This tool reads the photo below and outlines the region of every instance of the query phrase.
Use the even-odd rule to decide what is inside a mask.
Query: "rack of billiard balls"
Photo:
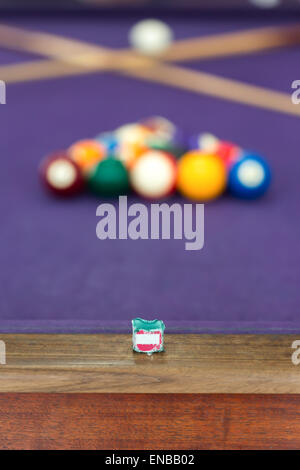
[[[68,150],[56,152],[43,160],[40,166],[40,175],[45,187],[53,193],[62,196],[75,195],[86,189],[102,197],[112,197],[127,194],[132,191],[141,197],[151,200],[163,200],[177,191],[188,199],[205,202],[220,197],[226,190],[236,197],[246,199],[254,199],[263,195],[271,184],[271,170],[266,160],[256,153],[243,150],[234,143],[222,141],[210,134],[204,133],[186,139],[174,124],[162,117],[152,117],[136,123],[126,124],[111,132],[102,133],[93,139],[81,140],[70,146]]]

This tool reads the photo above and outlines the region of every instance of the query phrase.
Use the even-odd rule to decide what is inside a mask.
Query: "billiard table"
[[[300,337],[299,160],[298,154],[300,105],[289,103],[292,82],[298,78],[299,45],[174,61],[174,68],[189,72],[200,81],[184,87],[162,74],[159,79],[140,68],[118,69],[118,63],[105,69],[68,62],[55,51],[55,59],[64,65],[35,73],[35,64],[54,60],[50,53],[43,55],[41,42],[31,50],[27,43],[4,44],[0,29],[0,78],[6,82],[6,104],[1,106],[0,147],[1,154],[0,309],[0,339],[6,346],[6,364],[0,365],[0,448],[29,449],[87,448],[92,449],[192,449],[300,448],[300,381],[298,367],[292,362],[293,344]],[[161,115],[171,120],[189,136],[204,130],[266,156],[272,168],[273,182],[269,192],[257,201],[236,200],[228,194],[213,202],[205,204],[205,244],[201,251],[185,251],[183,240],[99,240],[96,236],[96,208],[103,200],[87,193],[71,199],[59,199],[48,194],[41,186],[37,171],[41,157],[53,151],[66,148],[75,141],[151,115]],[[29,32],[63,37],[103,47],[106,51],[128,49],[127,36],[129,28],[146,13],[134,12],[120,15],[94,10],[92,14],[10,14],[1,17],[4,25]],[[173,28],[176,40],[226,34],[266,27],[285,27],[296,23],[298,14],[265,16],[228,14],[186,14],[164,11],[160,17]],[[148,356],[132,352],[131,320],[138,316],[149,319],[158,317],[166,323],[166,352]],[[268,107],[264,100],[232,97],[229,83],[250,85],[252,90],[276,91]],[[227,79],[227,90],[201,91],[202,75]],[[176,194],[170,201],[182,204],[188,202]],[[128,202],[144,202],[131,194]],[[275,104],[279,94],[285,106]]]

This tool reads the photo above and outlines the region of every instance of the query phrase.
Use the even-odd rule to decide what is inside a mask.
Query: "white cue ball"
[[[134,190],[143,197],[154,199],[163,198],[172,193],[175,189],[177,174],[176,161],[168,154],[158,150],[149,150],[138,158],[133,167],[130,174],[131,183]]]
[[[153,19],[147,19],[139,22],[130,29],[129,36],[129,42],[132,47],[140,52],[144,54],[153,55],[161,53],[167,49],[171,43],[173,39],[173,33],[170,27],[165,23],[161,21]]]

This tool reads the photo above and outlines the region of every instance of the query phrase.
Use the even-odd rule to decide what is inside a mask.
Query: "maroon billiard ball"
[[[45,187],[51,191],[51,192],[61,196],[70,196],[78,193],[84,188],[84,180],[82,174],[78,165],[72,160],[68,156],[65,151],[59,151],[45,158],[40,165],[40,176]]]

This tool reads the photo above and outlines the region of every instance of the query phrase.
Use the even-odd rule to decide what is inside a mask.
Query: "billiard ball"
[[[206,133],[202,133],[194,135],[189,139],[189,146],[191,150],[201,149],[204,152],[210,153],[214,153],[215,152],[217,148],[219,143],[219,139],[217,137],[210,133],[204,132]]]
[[[149,149],[137,159],[134,163],[130,173],[130,180],[133,188],[137,194],[148,199],[155,199],[164,198],[171,194],[176,189],[177,169],[177,164],[175,159],[172,155],[162,151]]]
[[[147,146],[143,144],[126,142],[121,142],[118,151],[116,155],[122,162],[126,167],[126,168],[130,170],[134,164],[137,159],[146,151],[148,147]]]
[[[145,139],[153,134],[153,131],[145,126],[139,123],[129,123],[131,124],[126,124],[116,129],[114,133],[116,137],[119,142],[138,143],[144,143]]]
[[[169,140],[154,136],[146,141],[147,146],[151,149],[160,150],[168,153],[173,155],[176,159],[182,156],[186,151],[187,150],[183,143],[174,141],[173,140]]]
[[[268,164],[261,156],[254,154],[245,152],[242,158],[235,163],[231,168],[229,173],[228,186],[230,192],[236,197],[246,199],[255,199],[263,195],[269,187],[271,182],[271,171]]]
[[[153,55],[159,54],[165,51],[170,45],[173,39],[173,33],[171,28],[165,23],[161,21],[154,19],[148,19],[139,22],[133,26],[130,30],[129,35],[129,42],[132,47],[138,51],[144,54]]]
[[[230,142],[224,141],[219,141],[214,151],[214,153],[218,155],[224,162],[228,170],[231,166],[233,164],[241,157],[242,151],[236,144]]]
[[[105,148],[106,154],[111,154],[117,152],[119,143],[117,138],[115,134],[112,132],[105,132],[96,136],[94,140],[98,142]]]
[[[69,148],[68,153],[71,159],[78,164],[84,175],[86,176],[93,167],[100,161],[105,157],[106,151],[104,146],[99,142],[95,140],[82,140],[75,143]]]
[[[99,162],[90,173],[88,179],[88,185],[91,190],[95,193],[99,195],[106,196],[116,196],[128,193],[129,187],[129,178],[128,171],[120,160],[113,158],[108,158]]]
[[[123,125],[114,132],[119,143],[118,148],[117,155],[127,168],[131,168],[134,162],[141,154],[145,152],[147,148],[146,144],[146,140],[153,134],[151,130],[142,125],[138,123]]]
[[[187,151],[188,147],[186,137],[182,131],[175,126],[172,122],[165,118],[158,116],[154,116],[147,119],[141,121],[142,125],[146,127],[152,131],[152,135],[146,139],[146,143],[149,148],[165,151],[172,154],[177,158]]]
[[[217,155],[204,153],[199,150],[191,151],[182,156],[178,164],[178,179],[177,188],[184,196],[194,200],[205,201],[213,199],[221,195],[226,188],[227,176],[226,168],[224,163]]]
[[[49,190],[58,195],[67,196],[78,193],[84,188],[84,181],[79,166],[69,158],[66,152],[61,151],[47,157],[43,160],[40,166],[40,175],[43,183]]]
[[[147,118],[140,121],[140,124],[145,127],[152,132],[152,134],[159,138],[165,139],[169,140],[174,138],[177,132],[177,129],[174,123],[167,119],[163,117],[159,116],[153,116],[148,118]]]

